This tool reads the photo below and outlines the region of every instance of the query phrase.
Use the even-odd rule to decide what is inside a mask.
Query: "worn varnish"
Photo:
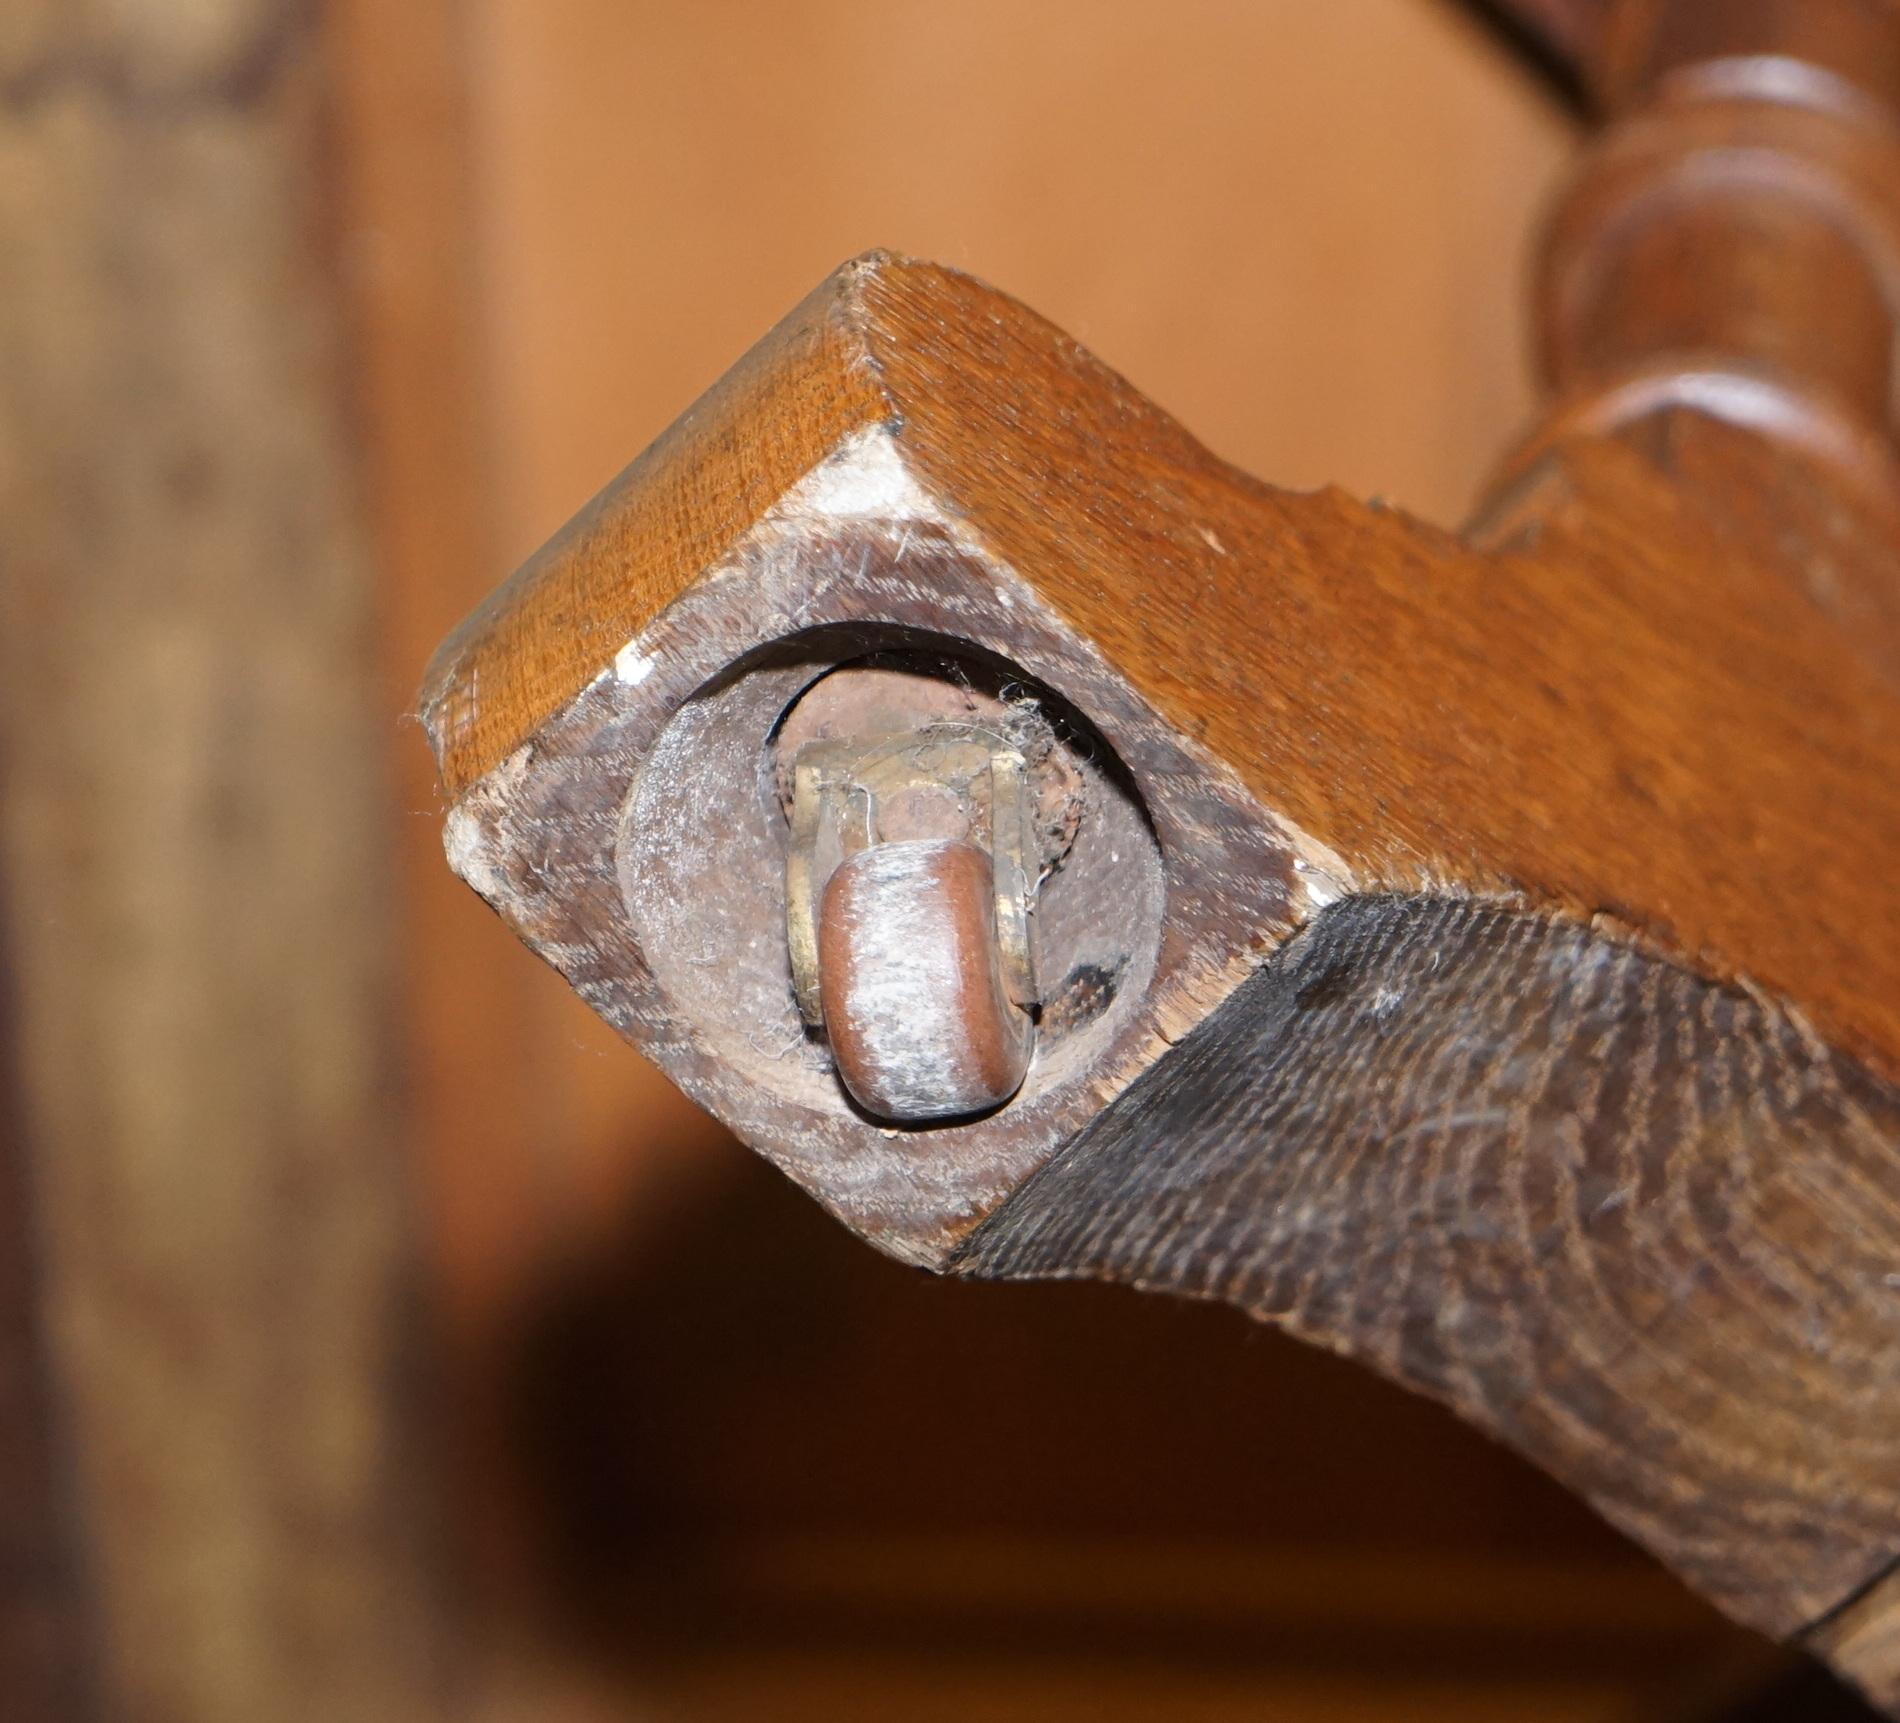
[[[1835,619],[1747,543],[1729,540],[1639,457],[1592,441],[1564,445],[1551,487],[1615,497],[1615,511],[1562,520],[1562,546],[1538,555],[1478,555],[1422,524],[1333,493],[1282,494],[1225,467],[1106,368],[1025,308],[952,271],[876,257],[842,270],[444,646],[422,700],[448,786],[462,791],[526,742],[753,524],[747,500],[836,453],[854,430],[877,437],[913,483],[1115,667],[1154,711],[1229,765],[1256,800],[1342,858],[1356,887],[1526,892],[1575,914],[1611,914],[1712,973],[1745,976],[1799,1000],[1820,1025],[1883,1064],[1900,1060],[1900,942],[1866,937],[1890,917],[1886,881],[1865,863],[1900,835],[1900,794],[1882,751],[1900,731],[1900,698]]]
[[[971,1226],[1130,1079],[1242,980],[1273,942],[1302,921],[1339,866],[1250,799],[1234,773],[1160,718],[1104,660],[1046,610],[1030,585],[983,553],[893,462],[885,432],[846,445],[729,549],[721,576],[700,583],[640,632],[559,716],[459,797],[446,826],[452,862],[611,1024],[646,1051],[683,1088],[857,1229],[908,1260],[937,1264]],[[1003,1111],[935,1129],[927,1144],[845,1104],[825,1048],[806,1034],[792,990],[783,896],[788,832],[777,791],[773,728],[802,693],[843,662],[950,640],[1011,683],[1057,689],[1089,718],[1073,744],[1089,804],[1075,849],[1038,899],[1045,977],[1038,1057],[1022,1090]]]
[[[1414,524],[1334,496],[1284,497],[1220,467],[1105,371],[1021,309],[948,272],[879,259],[853,266],[751,365],[793,364],[852,330],[901,407],[873,431],[1062,622],[1091,639],[1196,756],[1204,747],[1233,769],[1281,841],[1332,853],[1340,887],[1507,899],[1542,912],[1534,937],[1575,941],[1676,1003],[1683,1022],[1622,1023],[1604,1006],[1590,1059],[1641,1059],[1645,1040],[1698,1047],[1685,1084],[1728,1083],[1799,1053],[1853,1100],[1829,1104],[1876,1154],[1892,1035],[1888,886],[1864,858],[1892,852],[1895,694],[1845,626],[1632,449],[1570,440],[1546,455],[1492,520],[1498,538],[1536,551],[1481,556]],[[1877,1498],[1839,1508],[1863,1533],[1793,1524],[1761,1558],[1779,1577],[1730,1566],[1750,1539],[1744,1522],[1715,1541],[1682,1490],[1759,1488],[1792,1456],[1746,1445],[1710,1487],[1689,1461],[1622,1494],[1605,1486],[1671,1415],[1722,1425],[1757,1384],[1711,1378],[1677,1407],[1616,1426],[1641,1384],[1593,1378],[1585,1366],[1624,1342],[1615,1328],[1546,1376],[1533,1356],[1521,1381],[1554,1423],[1583,1422],[1569,1447],[1510,1432],[1751,1619],[1792,1633],[1870,1577],[1890,1527]],[[618,571],[655,550],[638,530],[648,511],[637,472],[445,656],[428,707],[452,775],[520,742],[525,705],[490,707],[483,686],[538,704],[585,668],[544,618],[553,604],[616,609],[651,685],[682,663],[673,699],[687,696],[727,649],[688,621],[705,601],[689,595],[645,629]],[[588,941],[602,955],[573,970],[577,921],[618,921],[604,861],[590,861],[576,814],[598,805],[603,837],[637,762],[604,714],[629,698],[625,676],[589,677],[590,689],[524,752],[471,786],[457,819],[491,833],[472,854],[521,858],[476,882],[597,999],[628,985],[625,944]],[[786,1165],[879,1242],[917,1256],[913,1224],[958,1156],[891,1150],[875,1211],[841,1202],[835,1160],[808,1126],[777,1150]],[[1891,1292],[1869,1283],[1850,1312],[1813,1292],[1806,1313],[1839,1321],[1869,1372],[1838,1417],[1878,1403],[1875,1343]],[[962,1190],[930,1236],[955,1237],[1053,1146],[1041,1135]],[[577,754],[623,753],[586,798],[523,794],[524,781]],[[1838,1360],[1847,1341],[1828,1323],[1782,1349],[1783,1387]],[[1789,1217],[1790,1238],[1736,1244],[1798,1261],[1843,1207]],[[1480,1226],[1515,1165],[1436,1197]],[[1394,1334],[1434,1321],[1444,1282],[1424,1279],[1417,1309],[1380,1306]],[[1401,991],[1383,1007],[1401,1038],[1429,1038],[1439,1026]],[[845,612],[891,617],[891,592],[872,584],[833,588]],[[1722,1074],[1714,1031],[1694,1027],[1706,998],[1735,1020]],[[1315,1082],[1327,1085],[1354,1046],[1314,1040]],[[1868,1071],[1814,1050],[1811,1021],[1864,1055]],[[742,430],[712,404],[689,427],[702,445]],[[1233,1212],[1271,1230],[1271,1174],[1240,1170],[1265,1207]],[[1433,1105],[1468,1081],[1471,1107],[1490,1109],[1478,1071],[1454,1066]],[[1681,1144],[1663,1130],[1655,1169],[1628,1161],[1637,1188],[1674,1164]],[[1461,987],[1520,987],[1480,953]],[[1429,1373],[1386,1341],[1363,1351],[1413,1380]],[[1817,1167],[1830,1126],[1791,1101]],[[1738,980],[1798,1003],[1798,1018],[1730,991]],[[975,631],[984,605],[975,590],[939,627]],[[1719,1165],[1727,1126],[1694,1126],[1697,1151]],[[744,1134],[777,1139],[755,1096],[737,1116]],[[1474,1415],[1511,1394],[1508,1383],[1453,1397]],[[1728,1191],[1778,1217],[1780,1184]],[[1796,1130],[1771,1109],[1747,1122],[1756,1134]],[[1614,1231],[1621,1183],[1592,1196]],[[1147,1081],[1171,1090],[1184,1069],[1174,1054]],[[1065,410],[1032,414],[1022,376]],[[1194,1216],[1168,1247],[1191,1263]],[[548,654],[510,658],[524,629]],[[1596,1149],[1618,1166],[1630,1143],[1608,1137]],[[1574,1399],[1587,1391],[1609,1409],[1585,1418]],[[973,427],[960,432],[944,402],[961,401]],[[1075,659],[1051,678],[1076,693]],[[1342,1248],[1341,1277],[1365,1267]],[[1880,1162],[1858,1175],[1878,1193]]]
[[[1891,773],[1897,695],[1850,628],[1632,448],[1570,438],[1544,453],[1494,511],[1487,530],[1513,550],[1491,555],[1339,496],[1287,497],[1224,469],[1081,351],[1009,301],[937,268],[873,259],[847,269],[681,435],[701,450],[741,439],[761,400],[847,405],[868,375],[889,392],[867,433],[959,529],[948,544],[918,534],[906,553],[938,557],[926,615],[860,558],[762,562],[743,536],[707,565],[730,571],[672,603],[655,559],[685,554],[660,531],[683,443],[652,455],[445,652],[424,708],[463,799],[452,824],[459,865],[599,1006],[868,1236],[915,1259],[934,1260],[1140,1070],[1170,1089],[1183,1068],[1160,1042],[1130,1043],[1110,1082],[1054,1099],[1050,1127],[971,1156],[873,1136],[841,1160],[852,1126],[809,1113],[797,1124],[744,1071],[709,1083],[709,1044],[629,949],[610,857],[615,816],[664,716],[752,639],[713,627],[725,590],[807,592],[784,612],[820,624],[854,614],[978,637],[996,624],[995,590],[1019,595],[1002,638],[1117,737],[1138,731],[1237,781],[1268,847],[1322,858],[1328,893],[1426,892],[1535,908],[1537,937],[1581,940],[1699,1000],[1742,982],[1801,1008],[1738,1024],[1729,1054],[1747,1072],[1809,1045],[1811,1023],[1868,1068],[1814,1055],[1867,1108],[1895,1049],[1892,907],[1877,857],[1900,835]],[[1750,1527],[1711,1538],[1681,1492],[1759,1486],[1790,1456],[1749,1445],[1707,1486],[1694,1452],[1626,1498],[1607,1486],[1671,1415],[1726,1426],[1725,1403],[1757,1384],[1716,1379],[1675,1408],[1616,1425],[1639,1385],[1589,1375],[1594,1352],[1546,1375],[1533,1357],[1522,1380],[1554,1422],[1588,1429],[1567,1447],[1512,1433],[1752,1620],[1792,1633],[1868,1579],[1889,1528],[1876,1499],[1840,1510],[1868,1516],[1861,1538],[1794,1525],[1785,1537],[1814,1558],[1790,1567],[1787,1547],[1761,1540],[1778,1579],[1730,1566]],[[1273,944],[1325,898],[1220,912],[1241,943]],[[1090,641],[1128,682],[1128,729],[1104,719],[1092,654],[1057,648],[1063,634]],[[1826,1326],[1783,1352],[1785,1375],[1832,1368],[1843,1342]],[[560,618],[584,611],[623,667],[602,680]],[[1511,1167],[1451,1194],[1483,1227]],[[1396,1333],[1436,1319],[1430,1278],[1415,1311],[1381,1307]],[[1852,1317],[1863,1358],[1884,1291],[1872,1286]],[[1434,1020],[1398,998],[1394,1034],[1429,1038]],[[1836,1207],[1802,1221],[1781,1253],[1815,1246]],[[1610,1015],[1604,1033],[1635,1058],[1645,1032]],[[1354,1048],[1313,1042],[1317,1084]],[[1409,1354],[1366,1346],[1374,1361],[1423,1379]],[[1189,986],[1203,1016],[1231,984]],[[566,691],[568,710],[534,732],[535,714]],[[1458,1398],[1476,1415],[1508,1384]],[[758,585],[829,569],[813,587]],[[1170,1248],[1192,1261],[1193,1216]],[[1476,973],[1509,990],[1519,983],[1480,961]],[[1714,1066],[1684,1082],[1740,1081]],[[1871,1406],[1875,1375],[1847,1403]],[[1342,1277],[1365,1268],[1342,1249]]]
[[[972,1274],[1100,1277],[1228,1300],[1429,1391],[1539,1460],[1742,1619],[1817,1647],[1877,1694],[1891,1690],[1891,1566],[1900,1552],[1900,1283],[1900,920],[1888,869],[1900,838],[1900,498],[1891,449],[1894,145],[1870,107],[1890,14],[1858,5],[1674,4],[1542,10],[1590,54],[1605,105],[1624,112],[1554,218],[1540,304],[1556,409],[1511,460],[1464,541],[1336,493],[1281,493],[1227,467],[1057,329],[967,276],[877,253],[844,267],[443,647],[421,708],[449,788],[455,865],[622,1033],[864,1235],[907,1259]],[[801,689],[851,655],[921,645],[979,654],[1039,680],[1097,728],[1151,833],[1166,906],[1150,967],[1125,977],[1101,1031],[989,1120],[916,1135],[879,1131],[844,1110],[796,1028],[769,883],[778,857],[760,790],[764,738]],[[1815,64],[1776,81],[1804,16],[1816,25]],[[718,862],[719,911],[686,909]]]

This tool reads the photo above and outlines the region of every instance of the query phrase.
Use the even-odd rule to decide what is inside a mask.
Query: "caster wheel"
[[[1033,1043],[1033,1020],[1008,997],[1001,972],[991,857],[963,839],[922,839],[879,844],[850,855],[832,873],[823,890],[818,917],[818,965],[823,1017],[839,1077],[854,1100],[871,1115],[900,1124],[982,1113],[1015,1095],[1027,1072]]]

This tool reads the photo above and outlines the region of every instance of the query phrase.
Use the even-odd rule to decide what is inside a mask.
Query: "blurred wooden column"
[[[40,1597],[56,1595],[62,1622],[30,1636],[35,1669],[0,1670],[4,1714],[172,1720],[420,1719],[439,1714],[444,1659],[430,1559],[431,1507],[410,1418],[422,1385],[412,1247],[391,1069],[385,726],[373,718],[372,597],[353,460],[321,147],[325,129],[311,8],[292,0],[122,0],[111,6],[36,0],[8,7],[0,45],[0,868],[20,1105],[11,1150],[26,1198],[0,1217],[11,1264],[37,1252],[45,1394],[8,1393],[23,1452],[60,1438],[37,1529]]]

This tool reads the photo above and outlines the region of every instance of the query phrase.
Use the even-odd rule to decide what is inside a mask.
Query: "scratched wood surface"
[[[498,0],[458,10],[442,41],[414,41],[426,7],[341,6],[343,85],[369,91],[347,134],[369,146],[349,204],[374,377],[375,500],[388,524],[394,710],[412,699],[418,667],[453,624],[835,263],[874,242],[947,259],[1003,283],[1128,371],[1227,458],[1296,487],[1333,480],[1455,522],[1533,398],[1520,303],[1528,226],[1576,131],[1462,6],[1431,0],[1358,0],[1350,7],[1192,0],[1161,15],[1143,0],[978,0],[948,9],[823,0],[766,10],[675,0]],[[432,996],[410,1019],[428,1046],[430,1176],[458,1306],[473,1327],[529,1269],[530,1240],[561,1250],[595,1216],[695,1176],[707,1128],[552,979],[518,963],[508,940],[443,870],[429,820],[409,820],[411,897],[429,918],[409,972]],[[406,731],[391,738],[409,812],[435,807],[427,764]],[[799,102],[795,90],[848,87],[849,106]],[[507,1145],[530,1131],[540,1146],[531,1173]]]
[[[1885,875],[1864,863],[1900,841],[1900,785],[1887,768],[1900,730],[1900,696],[1841,622],[1743,544],[1714,545],[1695,508],[1637,456],[1597,442],[1565,445],[1551,482],[1574,526],[1536,555],[1480,555],[1420,523],[1333,493],[1281,493],[1220,463],[1112,372],[1021,305],[955,272],[878,255],[840,270],[450,639],[431,670],[421,704],[448,789],[464,791],[556,714],[747,529],[771,497],[857,431],[882,428],[905,466],[1177,728],[1229,763],[1258,801],[1340,857],[1354,889],[1450,883],[1624,921],[1641,936],[1722,977],[1744,976],[1796,1000],[1825,1031],[1889,1068],[1900,1059],[1900,942],[1867,936],[1893,917]],[[1613,509],[1571,507],[1584,491],[1616,499]]]
[[[1900,1095],[1817,1045],[1800,1024],[1756,995],[1716,986],[1585,930],[1466,903],[1368,896],[1328,911],[965,1242],[954,1266],[977,1275],[1095,1277],[1237,1304],[1442,1399],[1540,1461],[1739,1617],[1784,1636],[1805,1630],[1863,1591],[1900,1556],[1900,1275]]]
[[[540,0],[462,9],[475,41],[422,26],[435,7],[348,6],[346,154],[364,156],[347,200],[352,282],[368,304],[364,365],[392,715],[412,699],[416,668],[453,621],[835,260],[883,236],[975,263],[1121,361],[1226,453],[1298,484],[1339,476],[1455,520],[1500,440],[1529,407],[1516,285],[1526,210],[1565,146],[1565,127],[1452,7],[1416,0],[1313,6],[975,5],[938,12],[843,0],[748,13],[741,31],[722,6]],[[968,1646],[999,1633],[1040,1641],[1043,1673],[1021,1703],[1108,1708],[1127,1671],[1101,1676],[1109,1638],[1153,1670],[1121,1711],[1152,1716],[1208,1656],[1237,1666],[1236,1716],[1319,1705],[1288,1663],[1385,1661],[1334,1703],[1382,1719],[1466,1704],[1536,1710],[1546,1662],[1604,1684],[1603,1710],[1728,1652],[1713,1623],[1547,1488],[1439,1415],[1288,1345],[1117,1299],[943,1286],[891,1269],[786,1200],[647,1064],[626,1052],[441,866],[437,803],[412,725],[386,726],[410,868],[404,922],[410,1129],[432,1200],[434,1275],[473,1385],[457,1449],[475,1434],[511,1324],[578,1260],[623,1261],[636,1283],[565,1378],[565,1403],[599,1428],[588,1463],[562,1470],[655,1501],[695,1553],[656,1598],[678,1609],[686,1572],[789,1545],[789,1593],[706,1604],[715,1621],[775,1622],[812,1590],[800,1632],[845,1634],[825,1703],[839,1710],[890,1634],[947,1634],[979,1694]],[[535,1520],[507,1471],[460,1498],[457,1531],[517,1582]],[[789,1707],[796,1678],[743,1630],[712,1657],[739,1716]],[[644,1515],[614,1498],[573,1511],[601,1584],[647,1559]],[[1130,1511],[1120,1451],[1139,1453],[1143,1525],[1196,1540],[1172,1562],[1147,1537],[1090,1541]],[[691,1309],[714,1363],[687,1341],[627,1359],[614,1350],[666,1309]],[[946,1407],[930,1359],[982,1358],[985,1395]],[[935,1703],[940,1664],[893,1665],[888,1710]],[[658,1645],[631,1662],[601,1709],[617,1716],[667,1658]],[[470,71],[474,137],[465,155],[440,85]],[[842,1351],[785,1371],[783,1334],[810,1331]],[[675,1242],[681,1205],[715,1204],[696,1257]],[[657,1616],[642,1595],[602,1604],[610,1634]],[[817,80],[850,86],[852,114],[785,95]],[[940,1480],[919,1535],[907,1480],[926,1462]],[[1210,1650],[1194,1622],[1233,1607],[1247,1625]],[[1258,1436],[1209,1446],[1187,1404]],[[1403,1431],[1405,1467],[1383,1469],[1364,1431]],[[1293,1599],[1319,1596],[1337,1620],[1286,1631]],[[1500,1699],[1491,1670],[1502,1648],[1525,1670],[1523,1692]],[[1018,1574],[1017,1599],[1043,1630],[980,1603]],[[1533,1558],[1494,1579],[1468,1544]],[[1429,1631],[1406,1628],[1411,1600],[1443,1599]],[[1414,1698],[1420,1664],[1448,1671],[1444,1687]],[[480,351],[456,358],[472,302]],[[1028,1672],[998,1667],[989,1703]],[[678,1703],[711,1709],[710,1675]],[[1333,1579],[1328,1550],[1364,1547]],[[955,1573],[967,1603],[930,1588]]]
[[[1787,1636],[1814,1627],[1893,1557],[1890,1331],[1894,1101],[1879,1079],[1813,1036],[1816,1021],[1884,1056],[1889,978],[1865,930],[1892,925],[1887,889],[1859,860],[1891,849],[1895,692],[1830,608],[1700,520],[1695,502],[1629,449],[1571,442],[1545,458],[1501,541],[1534,540],[1536,552],[1487,555],[1343,497],[1278,494],[1222,467],[1083,352],[1002,296],[944,270],[875,258],[844,271],[444,649],[423,708],[452,778],[523,740],[533,712],[589,685],[508,769],[477,780],[464,801],[483,825],[511,822],[541,907],[523,915],[484,861],[468,875],[564,968],[576,946],[538,923],[613,901],[608,861],[564,871],[586,826],[572,792],[524,794],[547,760],[626,745],[587,714],[627,679],[598,679],[588,654],[620,636],[637,642],[640,687],[702,676],[676,624],[714,600],[676,597],[679,560],[706,555],[770,598],[746,559],[692,536],[735,530],[724,512],[681,513],[682,488],[723,500],[733,488],[710,478],[762,408],[784,409],[789,450],[871,406],[867,431],[1036,593],[1292,831],[1319,834],[1353,897],[1308,937],[1380,912],[1384,886],[1519,902],[1537,916],[1427,907],[1414,943],[1351,939],[1299,1041],[1284,1009],[1251,1014],[1296,957],[1249,984],[963,1245],[972,1268],[1109,1275],[1303,1309],[1269,1272],[1280,1261],[1316,1302],[1295,1324],[1444,1397],[1525,1448],[1740,1616]],[[1305,1229],[1315,1195],[1281,1186],[1275,1060],[1284,1045],[1291,1077],[1292,1161],[1343,1206]],[[1182,1094],[1213,1109],[1206,1164],[1170,1184],[1166,1143],[1194,1143],[1191,1125],[1142,1097]],[[1083,1241],[1017,1247],[1042,1195]],[[1091,1257],[1093,1226],[1153,1245],[1154,1260]],[[853,1222],[906,1255],[909,1219],[881,1215]],[[944,1167],[912,1158],[916,1216]],[[1563,1218],[1574,1209],[1591,1250],[1563,1261]],[[601,620],[583,642],[564,623],[576,603]],[[877,592],[839,574],[826,602]],[[1328,1155],[1397,1181],[1356,1183]],[[1192,1199],[1230,1176],[1245,1197]],[[1129,1120],[1122,1159],[1095,1148]],[[1103,1153],[1101,1183],[1064,1182]],[[824,1158],[798,1176],[824,1195]],[[1433,1261],[1433,1214],[1453,1239]],[[1575,1281],[1532,1280],[1548,1261]],[[1505,1326],[1522,1301],[1529,1338]]]
[[[767,485],[807,477],[806,452],[865,435],[888,439],[911,478],[1082,636],[1101,645],[1160,715],[1239,772],[1260,805],[1339,857],[1347,889],[1486,897],[1542,912],[1530,926],[1670,979],[1607,997],[1602,1020],[1636,1035],[1651,1008],[1679,1027],[1711,998],[1736,1007],[1734,1065],[1711,1063],[1712,1082],[1791,1067],[1800,1086],[1878,1098],[1894,1055],[1893,982],[1878,936],[1892,905],[1864,861],[1891,846],[1895,815],[1881,776],[1894,744],[1890,665],[1876,627],[1891,549],[1870,507],[1847,528],[1807,457],[1763,465],[1680,411],[1560,422],[1482,519],[1480,555],[1381,510],[1270,493],[1218,466],[1143,402],[1032,318],[944,272],[878,265],[753,358],[727,396],[711,398],[453,645],[425,703],[451,784],[506,799],[496,766],[565,723],[576,696],[696,578],[708,548],[723,560],[762,517],[753,474],[728,451],[749,438],[731,403],[772,416],[760,442]],[[1853,1596],[1880,1569],[1892,1506],[1880,1493],[1884,1454],[1857,1443],[1755,1521],[1740,1513],[1705,1534],[1694,1464],[1671,1480],[1615,1459],[1619,1428],[1568,1448],[1544,1428],[1508,1431],[1743,1614],[1785,1632],[1854,1622],[1827,1644],[1878,1645]],[[1878,1327],[1861,1274],[1835,1289],[1852,1308],[1794,1302],[1809,1329],[1736,1328],[1774,1382],[1817,1369],[1838,1343],[1848,1406],[1886,1393],[1867,1335]],[[1751,471],[1816,504],[1794,538],[1847,556],[1864,586],[1789,578],[1823,559],[1750,530],[1722,496]],[[1779,1463],[1769,1444],[1729,1441],[1726,1397],[1668,1402],[1689,1433],[1671,1458],[1729,1463],[1725,1487]],[[1624,1333],[1652,1319],[1643,1310],[1606,1319],[1602,1383],[1550,1366],[1551,1332],[1534,1328],[1522,1350],[1586,1409],[1631,1394]],[[1813,1119],[1768,1113],[1750,1126],[1789,1138],[1804,1169],[1827,1161],[1818,1139],[1844,1129],[1876,1160],[1888,1145],[1882,1102]],[[1239,579],[1223,580],[1219,556],[1266,575],[1273,601],[1235,625]],[[1628,1267],[1668,1313],[1680,1265],[1638,1253]],[[1387,1347],[1394,1370],[1430,1382],[1430,1351]],[[1709,1132],[1694,1126],[1687,1149],[1660,1128],[1665,1162],[1695,1161]],[[1107,1117],[1187,1067],[1171,1053]],[[1794,1203],[1765,1230],[1763,1256],[1792,1255],[1776,1226],[1811,1213]],[[1812,1205],[1815,1227],[1858,1220],[1838,1198]],[[1886,1241],[1848,1230],[1857,1275]],[[1496,1426],[1490,1383],[1458,1403]],[[1845,318],[1815,352],[1852,345],[1862,324]],[[1506,1108],[1517,1073],[1508,1057],[1495,1076]],[[1594,1137],[1618,1153],[1616,1124],[1595,1120]]]

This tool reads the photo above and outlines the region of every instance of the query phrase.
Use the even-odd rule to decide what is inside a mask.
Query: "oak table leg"
[[[457,632],[431,668],[422,709],[453,804],[446,837],[454,865],[628,1040],[864,1237],[904,1259],[956,1274],[1097,1277],[1234,1302],[1434,1395],[1539,1461],[1743,1621],[1817,1649],[1897,1706],[1889,1596],[1900,1526],[1900,923],[1889,867],[1900,837],[1900,498],[1889,440],[1900,156],[1865,78],[1900,22],[1846,4],[1821,8],[1816,62],[1792,60],[1787,8],[1647,5],[1608,13],[1617,111],[1553,224],[1542,312],[1557,403],[1462,541],[1336,493],[1283,494],[1226,467],[1059,330],[954,272],[876,254],[841,269]],[[1034,906],[1036,1053],[1018,1090],[979,1114],[906,1126],[856,1104],[795,981],[799,895],[882,835],[869,812],[822,854],[777,784],[786,715],[837,671],[902,661],[921,684],[983,693],[1047,729],[1032,780],[1078,784],[1080,817],[1045,857]],[[849,748],[937,723],[943,697],[922,696]],[[969,841],[1000,855],[998,834],[965,809]]]

